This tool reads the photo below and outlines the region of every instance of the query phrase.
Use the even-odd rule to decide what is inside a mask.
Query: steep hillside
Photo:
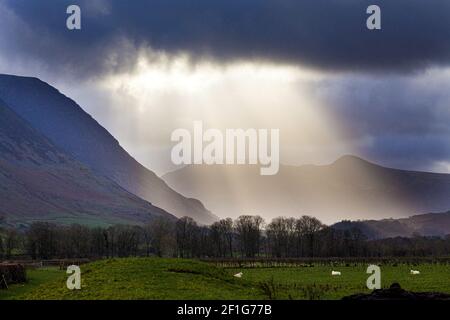
[[[261,176],[257,166],[228,166],[224,165],[206,166],[188,166],[163,176],[169,185],[179,192],[199,199],[220,216],[236,216],[240,214],[258,214],[266,217],[312,215],[329,224],[342,220],[398,218],[424,212],[440,212],[450,210],[450,175],[400,170],[382,167],[354,156],[344,156],[330,165],[281,166],[278,174],[273,176]]]
[[[203,205],[199,200],[189,199],[174,191],[162,180],[149,170],[141,165],[125,151],[114,137],[74,102],[49,85],[35,78],[20,77],[7,75],[0,75],[0,97],[8,104],[10,108],[48,138],[57,146],[74,156],[79,161],[111,179],[130,192],[179,217],[187,215],[202,223],[212,223],[216,218]]]
[[[97,174],[64,152],[9,109],[5,103],[0,100],[0,214],[8,224],[28,224],[34,221],[52,221],[60,223],[104,224],[123,223],[144,223],[155,217],[164,216],[175,219],[173,216],[130,193],[109,179]]]
[[[431,213],[413,216],[408,218],[396,219],[371,220],[353,221],[342,221],[333,225],[334,228],[344,230],[354,228],[358,228],[370,239],[376,239],[396,237],[411,237],[416,235],[427,236],[437,236],[444,237],[450,234],[450,211],[442,213]]]

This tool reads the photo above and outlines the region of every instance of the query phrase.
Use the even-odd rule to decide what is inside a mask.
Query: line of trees
[[[209,226],[198,225],[193,219],[186,217],[174,221],[166,218],[157,218],[143,226],[116,225],[105,228],[91,228],[80,225],[63,226],[42,222],[33,223],[27,230],[22,232],[12,229],[0,229],[0,259],[10,259],[19,254],[24,254],[34,259],[75,258],[91,258],[139,256],[160,256],[188,258],[215,257],[221,258],[246,257],[252,258],[257,257],[287,258],[304,257],[363,257],[386,256],[415,256],[450,255],[450,236],[445,238],[431,237],[395,238],[369,241],[359,229],[339,230],[326,226],[314,217],[304,216],[298,219],[281,217],[273,219],[268,225],[261,217],[244,215],[234,220],[229,218],[221,220]]]

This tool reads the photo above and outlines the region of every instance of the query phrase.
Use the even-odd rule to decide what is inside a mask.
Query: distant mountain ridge
[[[346,230],[356,228],[360,230],[370,239],[377,239],[399,237],[428,236],[437,236],[442,237],[450,235],[450,211],[446,212],[440,213],[431,213],[412,216],[408,218],[396,219],[371,220],[353,221],[342,221],[332,225],[333,228],[341,230]]]
[[[13,225],[27,225],[35,221],[52,221],[58,223],[80,223],[94,225],[105,225],[119,223],[140,224],[162,216],[173,220],[175,217],[130,193],[102,175],[97,174],[64,152],[13,112],[4,102],[0,99],[0,216],[6,219],[6,223]]]
[[[67,152],[79,161],[99,173],[109,178],[128,191],[177,216],[189,216],[201,223],[208,224],[218,219],[211,212],[206,209],[200,201],[187,198],[171,189],[166,183],[155,174],[140,164],[125,151],[114,137],[74,102],[49,85],[36,78],[21,77],[8,75],[0,75],[0,98],[4,100],[13,111],[28,122],[57,146]]]
[[[349,154],[328,165],[280,166],[279,174],[272,176],[260,176],[256,166],[229,166],[225,165],[199,166],[190,165],[162,176],[169,185],[179,192],[199,199],[220,216],[247,214],[258,214],[266,217],[312,215],[329,224],[342,220],[350,220],[396,218],[406,217],[424,212],[444,212],[450,209],[450,175],[433,173],[408,171],[383,167]]]

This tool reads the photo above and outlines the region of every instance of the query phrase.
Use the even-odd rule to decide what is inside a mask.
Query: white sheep
[[[236,274],[235,273],[234,277],[240,278],[244,275],[242,274],[244,273],[240,272]]]
[[[415,275],[421,274],[420,273],[420,271],[414,270],[410,270],[410,274]]]
[[[332,271],[331,274],[333,276],[340,276],[341,274],[341,272],[337,271]]]

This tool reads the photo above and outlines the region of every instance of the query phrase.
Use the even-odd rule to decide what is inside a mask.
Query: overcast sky
[[[327,163],[344,154],[351,153],[388,166],[450,173],[450,0],[391,0],[375,1],[353,0],[152,0],[148,1],[94,0],[79,1],[49,0],[0,0],[0,72],[39,77],[74,99],[114,135],[129,152],[145,165],[160,174],[170,170],[170,132],[179,127],[191,128],[193,120],[203,120],[208,127],[230,128],[279,128],[281,137],[281,161],[288,164]],[[66,27],[66,9],[69,4],[78,4],[82,11],[82,31],[69,31]],[[382,30],[370,31],[366,28],[366,9],[371,3],[381,6]]]

